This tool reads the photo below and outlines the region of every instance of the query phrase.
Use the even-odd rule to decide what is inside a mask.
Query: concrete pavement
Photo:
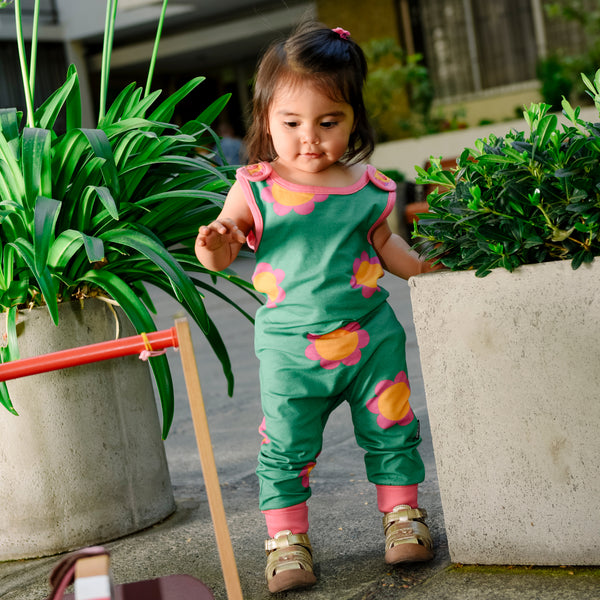
[[[544,600],[600,598],[600,569],[554,568],[463,567],[451,564],[448,552],[412,316],[408,285],[387,274],[382,283],[391,293],[391,303],[406,330],[413,409],[421,421],[423,441],[421,449],[428,475],[421,487],[420,504],[430,512],[428,521],[436,546],[436,558],[430,563],[391,569],[383,561],[383,534],[373,486],[366,481],[361,450],[357,447],[345,405],[335,412],[326,428],[323,452],[311,477],[313,496],[309,502],[318,584],[311,589],[278,595],[293,600],[386,600],[511,598]],[[266,590],[263,573],[265,561],[262,545],[266,534],[263,518],[258,509],[258,484],[254,473],[259,437],[256,430],[261,420],[257,363],[253,350],[252,327],[244,317],[224,303],[207,296],[207,308],[220,331],[229,350],[236,379],[234,397],[228,398],[222,369],[199,331],[191,324],[210,429],[228,522],[244,596],[248,600],[274,598]],[[186,573],[199,578],[211,588],[218,600],[226,599],[179,358],[172,350],[169,354],[176,386],[175,422],[165,445],[177,506],[175,514],[148,530],[105,544],[111,551],[115,582],[142,580],[174,573]],[[47,576],[59,557],[0,564],[0,597],[4,600],[40,600],[48,594]],[[172,326],[175,317],[181,316],[179,307],[162,292],[154,291],[160,329]],[[224,281],[218,286],[252,313],[257,302]],[[240,274],[249,277],[252,267],[251,260],[241,259],[234,265]]]

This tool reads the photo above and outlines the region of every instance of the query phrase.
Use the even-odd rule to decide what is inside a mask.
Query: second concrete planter
[[[102,542],[142,529],[168,516],[175,508],[148,365],[133,356],[8,381],[8,388],[19,417],[0,409],[0,561],[48,555]],[[74,303],[60,305],[60,325],[55,328],[45,308],[20,312],[17,327],[22,358],[114,339],[117,317],[123,337],[136,334],[120,309],[116,313],[103,301],[88,299],[84,304]]]
[[[511,273],[499,268],[484,278],[476,278],[473,272],[439,272],[410,279],[411,297],[451,560],[455,562],[490,564],[600,565],[600,521],[597,514],[600,489],[600,260],[574,271],[568,261],[524,266]]]

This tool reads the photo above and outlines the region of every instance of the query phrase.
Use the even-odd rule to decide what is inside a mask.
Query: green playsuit
[[[371,242],[372,231],[391,213],[395,199],[395,183],[370,165],[357,183],[344,188],[309,187],[284,181],[267,162],[238,169],[237,176],[253,215],[254,227],[247,238],[257,257],[252,285],[266,296],[266,303],[256,312],[255,349],[260,362],[261,399],[264,418],[260,431],[263,437],[259,455],[260,509],[265,510],[289,507],[304,502],[310,497],[309,475],[321,450],[324,427],[331,412],[345,400],[350,406],[356,440],[365,451],[366,476],[373,484],[401,486],[419,483],[424,479],[424,467],[417,448],[420,442],[419,424],[409,404],[410,386],[406,371],[405,333],[386,300],[389,293],[377,284],[384,271]]]

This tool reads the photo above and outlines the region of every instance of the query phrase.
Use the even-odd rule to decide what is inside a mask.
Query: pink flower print
[[[271,441],[268,436],[266,432],[266,420],[264,416],[263,419],[258,429],[259,433],[263,438],[262,442],[261,440],[261,445],[270,443]]]
[[[367,252],[363,251],[360,258],[355,259],[353,266],[353,275],[350,284],[353,289],[361,288],[363,297],[369,298],[377,291],[381,289],[377,284],[379,278],[383,276],[383,269],[377,256],[370,258]]]
[[[257,163],[240,168],[240,170],[244,175],[247,178],[251,181],[260,181],[264,180],[271,174],[272,170],[271,166],[267,163]]]
[[[302,483],[303,487],[308,488],[309,486],[309,480],[310,474],[316,465],[316,462],[310,462],[301,470],[299,475],[302,479],[301,483]]]
[[[316,202],[321,202],[327,199],[328,194],[317,194],[291,191],[286,189],[276,183],[262,189],[261,196],[264,201],[273,204],[274,212],[281,217],[292,211],[300,215],[308,215],[314,210]]]
[[[270,308],[275,307],[284,300],[286,294],[279,284],[283,281],[285,274],[282,269],[275,269],[268,263],[262,262],[257,264],[252,278],[252,282],[256,290],[267,295],[267,301],[266,306]]]
[[[378,415],[377,420],[377,424],[383,429],[387,429],[396,424],[402,425],[406,425],[413,421],[414,415],[409,403],[410,391],[410,386],[406,373],[402,370],[393,381],[389,380],[383,380],[378,383],[375,389],[375,396],[366,402],[366,406],[369,411]]]
[[[386,175],[371,165],[367,166],[367,170],[369,177],[374,184],[381,189],[391,192],[395,190],[397,186],[395,182],[390,178]]]
[[[367,331],[363,330],[356,321],[332,332],[322,335],[308,334],[307,339],[311,342],[305,350],[305,356],[311,360],[320,361],[321,368],[328,369],[334,369],[341,364],[349,366],[359,363],[361,356],[361,349],[368,345],[370,337]]]

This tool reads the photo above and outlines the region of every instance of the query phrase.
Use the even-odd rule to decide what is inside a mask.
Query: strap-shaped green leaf
[[[173,93],[159,105],[155,111],[149,116],[149,120],[166,121],[170,120],[173,114],[175,106],[184,98],[188,95],[201,83],[205,80],[205,77],[196,77],[188,82],[178,90]]]
[[[107,111],[104,117],[98,122],[98,128],[103,128],[112,123],[118,122],[129,99],[135,92],[136,86],[135,82],[132,82],[125,87],[117,96],[117,97]]]
[[[10,243],[25,262],[32,273],[46,302],[49,312],[54,323],[58,325],[58,306],[56,294],[56,286],[49,268],[46,266],[39,272],[37,272],[34,255],[34,250],[32,244],[26,240],[19,238]]]
[[[51,136],[49,130],[38,128],[25,128],[22,135],[21,154],[21,163],[26,193],[24,206],[27,213],[34,210],[38,196],[52,197],[51,160]]]
[[[105,256],[104,249],[104,243],[99,238],[91,236],[81,233],[81,235],[86,253],[90,262],[99,262],[103,260]]]
[[[47,263],[50,269],[62,271],[65,269],[68,262],[83,244],[82,233],[73,229],[62,231],[56,238],[49,249]]]
[[[82,104],[79,78],[75,65],[71,64],[68,69],[67,74],[67,78],[71,77],[74,73],[75,77],[74,82],[66,101],[66,127],[67,131],[74,129],[81,128],[82,124]]]
[[[99,129],[92,129],[82,128],[81,131],[90,143],[95,156],[102,158],[106,161],[102,169],[105,176],[107,185],[115,194],[119,194],[119,179],[111,146],[107,136],[105,132]]]
[[[93,209],[98,198],[101,204],[112,219],[119,220],[119,213],[114,199],[108,188],[104,186],[100,186],[88,185],[84,191],[80,206],[77,207],[77,211],[74,216],[77,221],[78,228],[83,231],[87,231],[92,227],[91,223],[92,217],[100,211]]]
[[[3,364],[20,358],[17,341],[16,326],[16,320],[17,310],[16,306],[11,306],[6,313],[6,322],[7,344],[0,347],[0,358]],[[5,381],[0,382],[0,403],[10,412],[14,415],[19,415],[13,405],[9,395]]]
[[[18,148],[19,126],[19,117],[16,108],[0,108],[0,131],[4,136],[8,143],[14,142],[14,152]]]
[[[4,163],[1,174],[4,181],[4,187],[9,192],[5,194],[3,189],[3,198],[10,198],[22,205],[25,197],[25,185],[17,157],[17,149],[11,146],[5,137],[0,131],[0,163]]]
[[[206,312],[201,299],[193,283],[179,264],[166,249],[166,248],[149,236],[136,231],[123,229],[104,233],[99,236],[105,243],[122,245],[134,249],[142,254],[153,263],[168,277],[176,297],[194,316],[195,320],[204,331],[208,331],[209,326]]]
[[[225,94],[216,100],[199,115],[196,120],[207,125],[211,125],[214,121],[219,115],[228,103],[230,99],[232,94],[228,93],[230,94]]]
[[[55,237],[54,232],[56,222],[61,205],[59,201],[49,198],[43,196],[39,196],[35,204],[34,215],[34,241],[33,245],[35,258],[35,271],[40,274],[47,267],[48,251]]]
[[[34,120],[38,127],[45,129],[52,129],[60,112],[71,93],[75,85],[79,86],[78,77],[77,72],[71,72],[68,76],[64,84],[52,93],[47,99],[36,111],[34,115]]]

